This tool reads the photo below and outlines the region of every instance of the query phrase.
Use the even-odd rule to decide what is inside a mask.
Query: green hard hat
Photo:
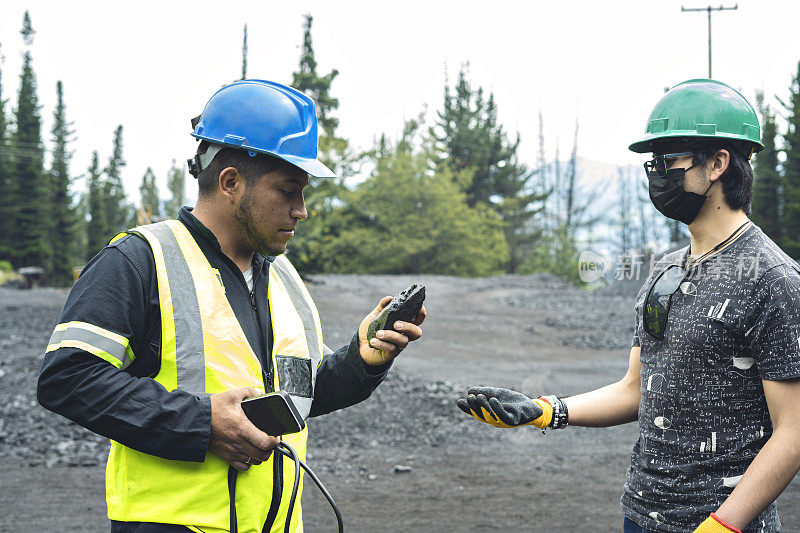
[[[761,142],[759,121],[755,111],[746,99],[736,90],[721,82],[709,79],[692,79],[676,85],[665,94],[655,106],[648,120],[644,138],[630,145],[629,150],[639,153],[652,152],[653,141],[674,138],[694,138],[727,139],[746,142],[755,153],[765,148]]]

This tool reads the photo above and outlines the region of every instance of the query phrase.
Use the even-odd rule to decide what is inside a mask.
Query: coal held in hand
[[[397,320],[409,322],[414,319],[419,312],[423,304],[425,297],[425,286],[414,284],[394,296],[392,300],[386,308],[384,308],[377,318],[370,323],[367,334],[368,341],[376,336],[377,331],[384,329],[393,329],[393,325]]]

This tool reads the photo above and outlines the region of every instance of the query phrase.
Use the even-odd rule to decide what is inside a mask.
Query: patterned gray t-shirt
[[[657,275],[671,264],[685,265],[689,247],[667,255],[656,264],[636,299],[637,324],[632,345],[641,347],[641,397],[639,409],[640,438],[634,446],[621,501],[624,515],[647,529],[669,532],[690,532],[728,497],[749,465],[773,432],[761,380],[783,380],[800,377],[800,267],[774,244],[759,228],[753,225],[725,250],[690,268],[680,288],[673,294],[663,341],[652,336],[642,328],[642,311],[647,292]],[[779,531],[780,523],[774,503],[745,529],[745,533]]]

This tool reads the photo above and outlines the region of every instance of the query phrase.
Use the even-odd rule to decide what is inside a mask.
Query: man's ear
[[[731,159],[730,152],[725,149],[719,149],[708,161],[709,180],[713,182],[720,178],[727,170],[730,164]]]
[[[234,203],[244,191],[244,180],[243,178],[234,167],[225,167],[220,173],[218,177],[218,186],[221,194],[232,203]]]

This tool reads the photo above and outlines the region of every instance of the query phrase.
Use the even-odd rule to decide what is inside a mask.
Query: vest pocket
[[[309,398],[313,397],[311,359],[282,355],[276,355],[275,357],[280,389],[291,395]]]

